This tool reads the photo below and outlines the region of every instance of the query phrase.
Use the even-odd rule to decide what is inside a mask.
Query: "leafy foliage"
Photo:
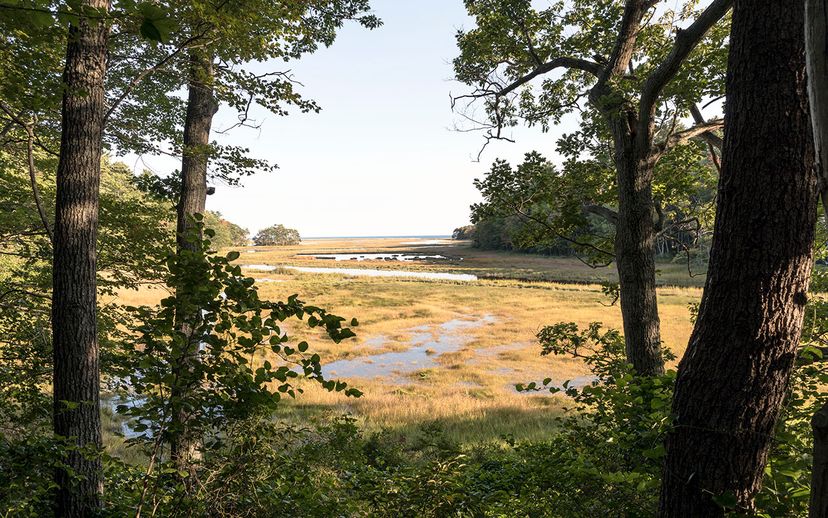
[[[472,207],[473,220],[482,221],[515,216],[523,222],[521,232],[513,238],[523,249],[563,239],[591,265],[612,262],[617,203],[617,165],[633,159],[613,137],[609,123],[615,117],[627,117],[635,125],[648,76],[666,59],[679,33],[699,15],[699,2],[651,2],[634,39],[629,68],[606,80],[604,72],[618,39],[625,3],[617,0],[556,2],[541,6],[527,0],[467,1],[465,7],[475,21],[475,28],[457,32],[459,55],[454,61],[456,79],[470,86],[470,92],[455,98],[455,107],[470,127],[484,132],[487,143],[494,139],[510,139],[509,129],[523,123],[546,130],[565,119],[577,121],[578,129],[559,137],[556,150],[562,161],[555,165],[534,152],[515,168],[498,159],[485,179],[475,182],[485,201]],[[645,175],[652,188],[657,217],[657,248],[663,255],[689,254],[712,222],[711,202],[716,185],[713,151],[698,141],[685,139],[672,143],[696,104],[724,96],[724,79],[729,23],[719,23],[707,32],[655,100],[651,150],[653,173]]]
[[[298,230],[287,228],[280,224],[276,224],[260,231],[254,236],[253,240],[256,246],[280,246],[295,245],[300,243],[301,239]]]
[[[253,279],[242,275],[240,267],[232,263],[239,255],[238,251],[217,257],[209,253],[211,242],[205,239],[197,249],[168,254],[166,286],[175,294],[162,300],[160,306],[133,308],[135,340],[123,344],[116,371],[116,383],[135,403],[119,407],[119,412],[136,419],[134,429],[144,441],[162,440],[185,432],[200,435],[211,433],[213,443],[221,441],[221,431],[234,422],[259,413],[267,414],[284,394],[294,397],[303,390],[294,384],[300,376],[317,383],[327,389],[356,397],[361,393],[343,382],[327,380],[322,375],[319,355],[308,353],[309,345],[304,341],[293,346],[280,324],[290,318],[304,319],[311,328],[320,327],[336,344],[355,335],[343,325],[344,319],[317,307],[306,305],[293,295],[285,302],[271,302],[260,299]],[[172,418],[183,414],[187,416],[183,421]],[[216,234],[209,229],[203,232],[209,237]]]

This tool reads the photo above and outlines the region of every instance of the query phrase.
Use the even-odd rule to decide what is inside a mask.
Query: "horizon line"
[[[371,238],[375,239],[386,238],[451,238],[452,234],[418,234],[416,235],[353,235],[331,236],[308,236],[306,237],[302,236],[301,239],[324,239],[365,238],[363,239]]]

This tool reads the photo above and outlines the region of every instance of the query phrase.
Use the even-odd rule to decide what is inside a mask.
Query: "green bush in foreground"
[[[427,517],[535,517],[653,517],[657,505],[665,434],[669,432],[674,371],[653,379],[634,376],[624,357],[624,344],[619,332],[593,324],[583,331],[570,322],[544,327],[539,334],[543,354],[576,355],[589,365],[595,380],[583,387],[555,386],[551,380],[518,387],[523,390],[559,391],[572,403],[559,419],[559,426],[543,441],[505,441],[461,447],[436,423],[424,423],[418,435],[404,439],[389,432],[365,434],[350,416],[329,417],[300,427],[274,421],[268,412],[253,412],[223,427],[221,440],[206,452],[199,469],[199,484],[196,492],[187,493],[182,475],[163,462],[155,469],[107,458],[107,516],[132,516],[139,502],[160,516],[270,517],[274,516]],[[820,366],[820,350],[812,346],[828,328],[828,305],[814,302],[809,313],[809,332],[805,334],[800,362],[779,427],[763,490],[757,498],[757,517],[806,517],[811,441],[807,420],[824,398],[818,387],[828,382],[828,375]],[[0,506],[11,516],[48,516],[51,468],[57,446],[31,437],[17,442],[0,441],[0,488]],[[731,503],[728,495],[715,495],[725,510]]]

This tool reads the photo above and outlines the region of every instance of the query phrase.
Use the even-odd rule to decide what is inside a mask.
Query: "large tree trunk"
[[[64,460],[69,469],[56,469],[56,515],[63,517],[90,516],[99,508],[102,489],[101,463],[95,452],[101,448],[101,426],[99,408],[99,359],[96,318],[96,248],[104,105],[104,80],[106,71],[108,28],[106,23],[92,23],[82,17],[77,24],[70,26],[64,74],[65,89],[62,107],[62,133],[58,168],[54,241],[52,315],[54,362],[54,430],[56,435],[67,438],[79,448],[93,451],[70,451]],[[108,0],[87,0],[83,5],[108,9]]]
[[[619,208],[616,229],[615,248],[626,351],[626,356],[639,375],[648,376],[658,375],[664,373],[664,364],[661,349],[660,331],[655,276],[655,249],[654,208],[652,196],[652,167],[646,158],[650,152],[638,153],[626,119],[615,117],[611,124],[615,146],[615,157],[619,198]],[[640,154],[646,157],[639,161]]]
[[[214,95],[212,59],[193,52],[190,57],[190,69],[189,92],[184,132],[184,146],[182,155],[181,188],[177,210],[177,239],[178,253],[197,249],[201,234],[193,229],[193,215],[205,213],[207,191],[207,170],[209,154],[209,139],[213,117],[217,111],[218,105]],[[191,485],[195,477],[193,462],[197,457],[201,438],[188,429],[189,411],[185,407],[174,410],[171,455],[179,470],[189,472]],[[198,322],[199,314],[179,309],[178,319],[183,333],[189,337],[189,344],[176,368],[179,373],[178,380],[187,380],[173,388],[172,400],[179,402],[186,397],[187,387],[190,382],[185,374],[196,361],[200,340],[192,335],[192,323]],[[180,301],[180,308],[189,306],[186,301]],[[178,297],[187,296],[179,292]]]
[[[720,504],[733,498],[739,509],[750,510],[761,483],[775,424],[787,389],[798,346],[811,271],[815,226],[817,181],[806,90],[803,24],[805,3],[786,0],[737,0],[734,7],[727,87],[725,138],[715,226],[708,277],[695,328],[679,368],[673,407],[676,425],[668,436],[660,510],[660,517],[703,517],[724,515]]]

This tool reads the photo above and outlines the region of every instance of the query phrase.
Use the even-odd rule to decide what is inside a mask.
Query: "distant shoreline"
[[[390,235],[386,236],[324,236],[302,237],[302,240],[323,240],[346,239],[451,239],[452,235]]]

